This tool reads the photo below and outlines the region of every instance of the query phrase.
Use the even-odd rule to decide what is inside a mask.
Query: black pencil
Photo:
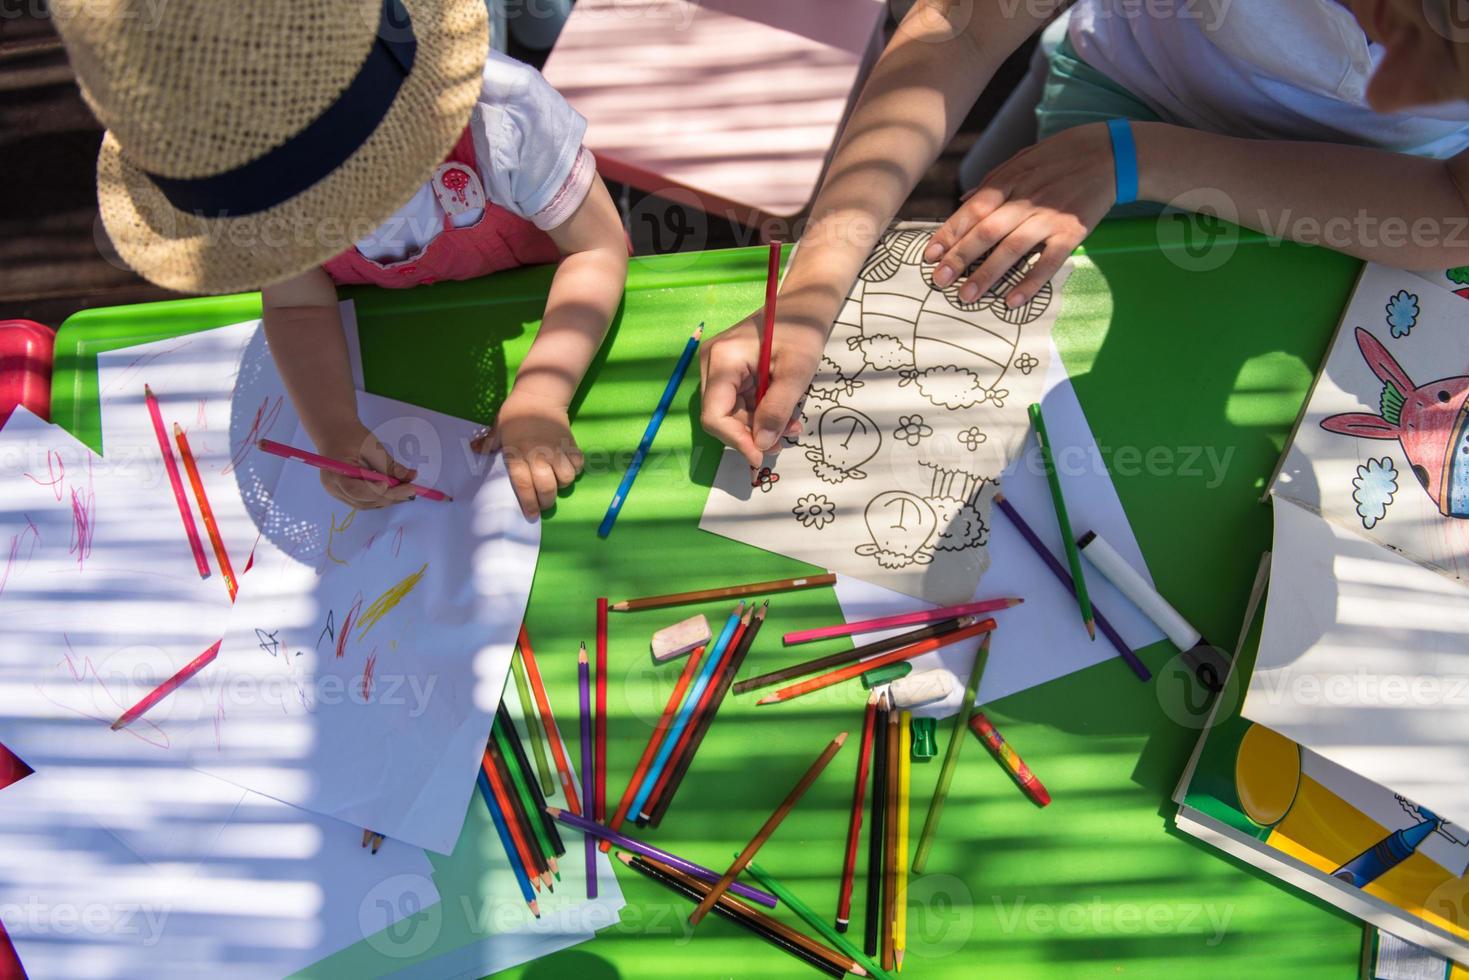
[[[770,672],[738,682],[733,689],[737,695],[782,681],[849,663],[870,656],[888,652],[918,641],[955,631],[963,624],[963,618],[954,618],[935,623],[915,630]]]
[[[684,751],[675,762],[668,785],[655,803],[649,817],[649,825],[658,827],[692,762],[753,642],[765,620],[768,610],[768,601],[755,611],[750,625],[743,633],[740,642],[720,670],[714,682],[714,690],[707,710],[697,715],[694,722],[694,730]]]
[[[505,758],[495,739],[491,737],[487,744],[487,750],[501,780],[506,787],[510,811],[507,818],[518,823],[535,867],[527,869],[527,875],[534,877],[539,876],[546,885],[554,890],[554,881],[547,858],[536,835],[523,801],[516,788]]]
[[[874,723],[872,770],[873,775],[870,814],[868,824],[868,880],[865,910],[864,952],[870,957],[880,955],[882,888],[884,868],[885,816],[887,805],[887,770],[889,726],[887,722],[890,711],[886,695],[879,705]]]
[[[530,791],[538,815],[555,852],[558,857],[565,855],[566,850],[559,834],[556,822],[545,811],[547,802],[528,760],[522,743],[512,718],[502,709],[496,716],[496,721],[500,726],[511,748],[516,764],[520,770]]]

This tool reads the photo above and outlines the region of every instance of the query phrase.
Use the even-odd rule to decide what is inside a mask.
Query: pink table
[[[587,143],[606,178],[685,202],[748,227],[764,227],[768,234],[790,238],[788,226],[812,201],[842,122],[879,47],[887,5],[876,0],[579,0],[544,68],[544,75],[589,121]]]

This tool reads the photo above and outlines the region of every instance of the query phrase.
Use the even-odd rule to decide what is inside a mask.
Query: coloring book
[[[989,562],[990,510],[1000,474],[1021,449],[1029,429],[1027,406],[1039,399],[1050,355],[1050,338],[1069,264],[1028,302],[1011,310],[1004,298],[1023,276],[1024,264],[1008,271],[999,284],[970,304],[959,299],[957,284],[940,290],[930,280],[935,266],[921,259],[936,226],[899,225],[887,233],[869,257],[834,326],[801,409],[802,429],[755,474],[732,450],[724,454],[700,524],[701,528],[930,602],[946,604],[968,601]]]

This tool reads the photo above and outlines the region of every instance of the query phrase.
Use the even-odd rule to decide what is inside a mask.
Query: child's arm
[[[334,284],[320,268],[263,289],[264,325],[272,355],[290,397],[318,453],[384,473],[403,481],[411,481],[417,474],[395,461],[360,420]],[[359,509],[377,508],[412,498],[413,490],[406,486],[393,487],[321,471],[322,484],[334,497]]]
[[[572,435],[568,413],[573,397],[603,340],[623,294],[628,261],[626,239],[619,215],[601,178],[594,180],[584,201],[568,220],[548,232],[564,256],[555,273],[539,332],[521,365],[484,448],[504,450],[509,476],[525,515],[530,519],[554,504],[558,489],[572,484],[581,470],[584,458]]]
[[[828,332],[862,264],[906,197],[952,136],[995,70],[1026,38],[1043,26],[1064,3],[955,3],[944,0],[918,0],[879,59],[849,118],[780,292],[770,388],[756,412],[753,399],[761,314],[757,313],[705,345],[701,355],[703,428],[759,466],[763,451],[774,449],[816,370]]]

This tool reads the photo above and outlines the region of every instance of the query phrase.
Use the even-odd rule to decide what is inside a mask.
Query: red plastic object
[[[0,426],[4,425],[17,405],[22,405],[42,419],[49,419],[51,381],[55,332],[49,327],[29,320],[2,320],[0,324]]]

